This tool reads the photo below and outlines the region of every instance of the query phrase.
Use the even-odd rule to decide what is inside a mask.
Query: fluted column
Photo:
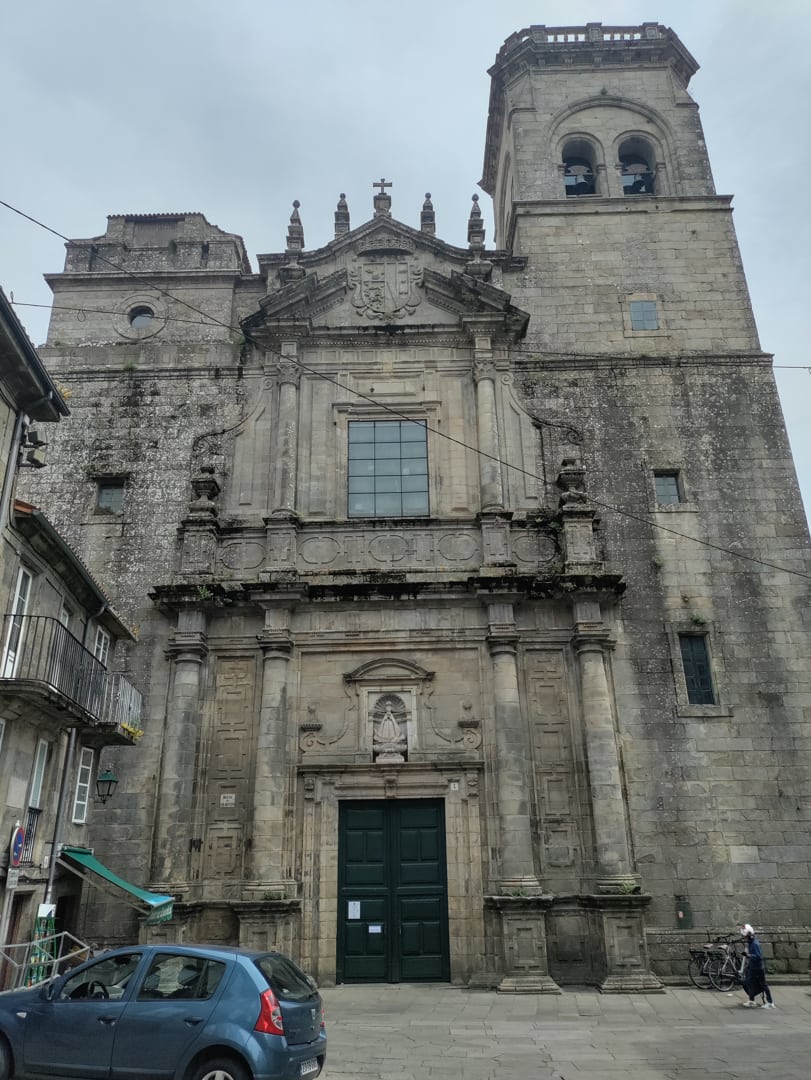
[[[292,604],[277,605],[269,603],[265,610],[265,625],[258,638],[263,654],[261,706],[255,756],[252,855],[254,880],[266,885],[284,883],[284,867],[285,815],[288,789],[289,755],[287,680],[292,647],[289,625]]]
[[[517,641],[512,602],[489,604],[488,613],[490,628],[488,644],[492,660],[494,704],[494,721],[497,747],[496,780],[499,816],[501,865],[499,880],[501,889],[521,889],[528,893],[540,891],[534,863],[530,815],[528,753],[525,726],[521,714],[517,662]]]
[[[202,718],[201,699],[202,672],[208,651],[206,636],[206,616],[201,610],[182,610],[178,616],[177,628],[166,654],[173,662],[166,718],[159,792],[160,811],[158,819],[161,826],[156,838],[154,875],[156,881],[182,883],[189,879],[189,856],[193,831],[196,770]]]
[[[576,604],[576,629],[574,644],[577,651],[595,841],[596,869],[598,880],[627,879],[632,870],[619,752],[615,730],[611,696],[606,669],[605,650],[610,646],[608,634],[600,619],[599,604],[595,601],[581,601]]]

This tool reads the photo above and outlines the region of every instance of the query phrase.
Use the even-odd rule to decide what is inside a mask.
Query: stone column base
[[[592,940],[601,953],[594,959],[597,988],[603,993],[664,992],[663,984],[650,970],[644,922],[644,909],[652,898],[648,895],[599,894],[581,897],[581,902],[589,911],[592,924]]]
[[[484,903],[497,917],[496,927],[500,922],[502,972],[496,988],[501,993],[561,993],[560,989],[548,972],[545,915],[553,899],[550,895],[538,896],[487,896]]]

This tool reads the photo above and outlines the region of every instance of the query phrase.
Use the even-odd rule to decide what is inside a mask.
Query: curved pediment
[[[413,662],[399,658],[378,658],[364,664],[344,675],[344,682],[376,681],[399,680],[406,679],[410,680],[429,681],[433,679],[434,673],[430,672]]]
[[[510,294],[486,281],[491,264],[473,261],[470,252],[453,247],[390,219],[376,219],[313,253],[297,255],[294,260],[276,262],[276,257],[264,256],[269,292],[260,302],[259,310],[242,322],[246,334],[256,339],[276,339],[292,321],[298,323],[298,333],[340,334],[392,328],[396,331],[447,332],[449,328],[463,330],[466,316],[488,317],[491,334],[515,340],[524,335],[530,316],[512,305]]]

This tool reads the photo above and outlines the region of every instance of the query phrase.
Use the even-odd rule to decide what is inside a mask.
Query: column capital
[[[176,663],[181,662],[202,663],[208,654],[209,650],[206,632],[200,631],[179,629],[173,634],[165,651],[166,658],[172,660]]]

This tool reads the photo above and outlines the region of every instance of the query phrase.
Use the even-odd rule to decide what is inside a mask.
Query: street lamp
[[[96,801],[105,804],[113,795],[119,783],[118,777],[115,775],[113,763],[108,763],[104,772],[99,774],[96,781]]]

